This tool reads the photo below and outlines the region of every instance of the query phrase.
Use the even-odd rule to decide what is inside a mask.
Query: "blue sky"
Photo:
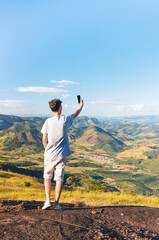
[[[120,116],[143,115],[154,115],[159,114],[159,16],[158,12],[159,6],[159,0],[133,0],[129,1],[125,0],[100,0],[96,1],[92,0],[68,0],[58,1],[50,0],[24,1],[9,0],[0,2],[0,79],[1,83],[0,94],[0,113],[24,116],[48,116],[52,114],[48,106],[48,101],[54,98],[60,98],[63,102],[63,114],[72,114],[78,106],[76,98],[76,94],[80,94],[84,100],[85,106],[81,115],[94,116]]]

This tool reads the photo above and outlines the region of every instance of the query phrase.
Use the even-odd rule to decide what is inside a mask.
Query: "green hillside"
[[[100,184],[107,184],[109,191],[125,192],[133,194],[154,195],[159,196],[159,180],[158,176],[159,168],[159,144],[158,140],[159,130],[159,125],[155,124],[147,124],[142,117],[143,125],[138,122],[118,121],[105,123],[94,118],[84,117],[78,117],[74,122],[69,132],[69,138],[71,147],[72,155],[68,157],[68,163],[66,167],[66,173],[65,180],[71,176],[78,177],[79,180],[91,178],[100,182]],[[36,176],[42,178],[43,170],[43,156],[44,150],[41,142],[42,138],[40,131],[43,124],[46,118],[35,118],[37,117],[25,118],[13,116],[0,115],[1,130],[0,133],[0,168],[4,171],[9,171],[23,174],[27,176]]]
[[[75,143],[77,147],[82,146],[84,147],[92,150],[101,149],[106,152],[109,153],[122,151],[124,146],[123,142],[119,140],[101,128],[97,126],[91,126],[85,129],[84,128],[82,135],[75,140]]]
[[[82,147],[83,145],[91,147],[92,150],[101,149],[106,152],[110,153],[111,152],[117,152],[122,150],[124,145],[122,141],[120,141],[113,136],[108,132],[105,131],[101,128],[96,125],[96,124],[100,125],[100,123],[97,119],[93,118],[83,117],[78,117],[74,122],[73,126],[70,130],[69,135],[70,140],[74,142],[78,147]],[[5,150],[13,150],[20,147],[24,144],[33,144],[40,148],[42,147],[41,140],[42,136],[40,132],[41,127],[44,119],[36,118],[19,118],[19,117],[12,119],[12,117],[7,116],[7,121],[12,122],[13,125],[4,130],[0,132],[1,142],[1,148]],[[3,115],[3,119],[5,119],[4,117]]]
[[[13,150],[20,147],[24,144],[28,144],[32,145],[32,144],[36,145],[37,148],[41,148],[42,151],[42,147],[41,138],[40,129],[38,124],[27,121],[23,121],[25,122],[15,122],[14,125],[9,128],[2,131],[1,132],[0,134],[1,140],[0,139],[1,145],[1,149],[8,150]]]

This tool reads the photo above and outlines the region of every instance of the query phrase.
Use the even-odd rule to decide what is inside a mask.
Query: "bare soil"
[[[136,240],[145,239],[159,239],[159,208],[136,206],[112,206],[90,207],[79,202],[75,204],[61,204],[64,208],[61,210],[54,210],[52,207],[47,210],[40,210],[44,202],[30,201],[3,201],[0,205],[0,239],[10,240],[17,239],[21,239],[28,240],[32,239],[45,240],[49,239],[56,240],[84,240],[93,239],[98,240],[109,239],[113,240],[120,239]]]

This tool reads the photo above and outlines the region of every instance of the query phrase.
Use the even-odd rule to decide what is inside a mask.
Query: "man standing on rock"
[[[75,113],[69,116],[65,116],[61,115],[62,111],[62,104],[61,106],[62,101],[59,99],[54,99],[49,102],[50,107],[53,112],[54,116],[47,119],[42,127],[41,132],[43,134],[43,138],[42,142],[45,149],[44,156],[44,181],[46,197],[46,200],[42,208],[43,210],[49,208],[51,205],[50,198],[51,184],[51,180],[53,176],[54,171],[54,180],[56,181],[55,192],[55,198],[54,209],[60,209],[62,208],[59,203],[59,201],[62,189],[64,178],[64,172],[67,160],[66,157],[71,154],[68,138],[68,133],[69,129],[72,124],[74,119],[78,116],[81,111],[83,107],[83,99],[80,100],[80,106]]]

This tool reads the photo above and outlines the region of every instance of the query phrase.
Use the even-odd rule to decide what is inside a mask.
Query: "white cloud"
[[[132,109],[135,111],[139,111],[143,109],[144,108],[144,104],[136,104],[132,106]]]
[[[65,85],[74,84],[78,84],[80,83],[69,80],[61,80],[59,81],[53,80],[49,82],[54,83],[56,83],[59,84],[55,87],[64,87]]]
[[[23,102],[26,102],[23,100],[0,100],[0,106],[9,107],[21,107]]]
[[[118,103],[122,101],[122,99],[120,99],[113,97],[115,98],[105,98],[97,99],[87,102],[89,104],[93,104],[94,105],[98,104],[109,105],[113,105],[120,104]]]
[[[68,105],[66,104],[63,106],[66,108],[68,108]]]
[[[71,96],[68,94],[63,94],[62,96],[65,98]]]
[[[113,104],[113,103],[108,101],[102,100],[97,100],[93,101],[90,101],[86,103],[93,104]]]
[[[117,108],[117,111],[121,112],[126,111],[140,111],[144,109],[145,108],[144,104],[135,104],[133,105],[119,105],[115,108]]]
[[[59,93],[68,92],[67,90],[61,89],[52,88],[46,87],[19,87],[15,89],[20,92],[29,92],[44,93]]]
[[[125,111],[130,111],[130,107],[125,105],[118,105],[116,108],[118,109],[116,110],[120,112]]]

